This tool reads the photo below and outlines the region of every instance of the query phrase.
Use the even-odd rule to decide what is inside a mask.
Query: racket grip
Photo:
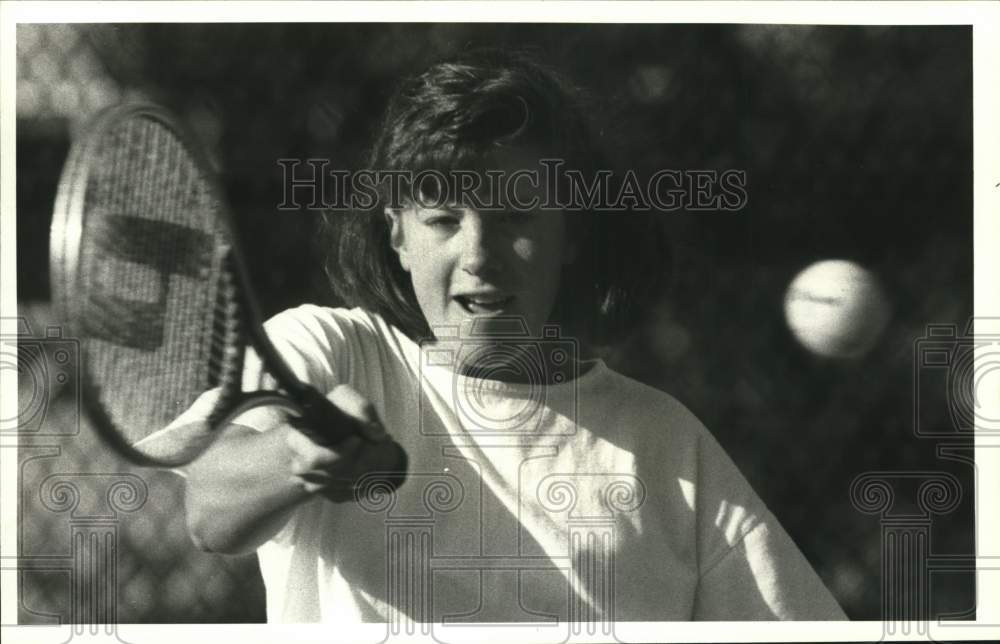
[[[300,416],[291,420],[292,425],[318,445],[331,447],[354,435],[362,435],[358,430],[358,421],[344,412],[317,391],[308,386],[295,392],[292,396],[300,409]]]
[[[295,393],[296,402],[301,410],[301,415],[291,420],[291,424],[318,445],[332,447],[352,436],[358,435],[368,440],[358,429],[359,421],[344,412],[317,391],[309,386]],[[396,464],[392,470],[373,473],[393,490],[398,489],[405,481],[408,468],[408,457],[401,445],[389,438],[397,457],[393,460]]]
[[[383,481],[391,490],[395,491],[405,482],[408,470],[408,455],[401,445],[390,438],[396,457],[394,461],[397,465],[394,470],[387,471],[383,471],[376,473],[379,480]]]

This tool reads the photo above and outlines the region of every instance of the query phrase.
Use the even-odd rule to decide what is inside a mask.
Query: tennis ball
[[[796,339],[807,349],[821,356],[837,358],[857,358],[870,350],[888,322],[891,309],[875,276],[858,264],[844,260],[825,260],[814,263],[803,270],[793,279],[786,292],[784,307],[787,322]]]

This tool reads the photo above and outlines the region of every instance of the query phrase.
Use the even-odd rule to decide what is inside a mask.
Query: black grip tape
[[[351,436],[361,436],[365,441],[370,441],[360,430],[361,422],[348,415],[314,389],[307,387],[295,394],[296,402],[301,409],[301,415],[290,418],[289,423],[299,431],[307,436],[318,445],[326,447],[333,447]],[[397,456],[395,460],[397,464],[396,469],[392,471],[377,472],[379,478],[394,490],[399,488],[405,480],[408,467],[408,458],[404,449],[396,442],[392,440]]]
[[[319,446],[331,447],[354,435],[361,435],[359,421],[344,412],[310,386],[295,392],[295,401],[301,409],[300,415],[290,420],[292,425]]]

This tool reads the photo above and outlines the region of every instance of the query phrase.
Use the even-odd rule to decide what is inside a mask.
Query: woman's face
[[[437,335],[443,326],[463,328],[462,323],[480,317],[479,331],[487,330],[490,318],[517,316],[523,321],[532,337],[541,337],[542,326],[549,320],[559,287],[562,267],[574,258],[574,250],[567,239],[565,216],[562,212],[541,210],[526,212],[493,210],[481,212],[465,206],[434,208],[413,205],[398,211],[387,211],[391,226],[391,241],[403,267],[410,274],[417,301],[432,331]]]

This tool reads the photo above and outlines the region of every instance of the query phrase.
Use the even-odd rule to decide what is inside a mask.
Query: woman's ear
[[[404,270],[409,272],[409,264],[403,231],[402,218],[402,211],[386,207],[384,211],[389,227],[389,237],[390,245],[397,254],[401,265]]]

